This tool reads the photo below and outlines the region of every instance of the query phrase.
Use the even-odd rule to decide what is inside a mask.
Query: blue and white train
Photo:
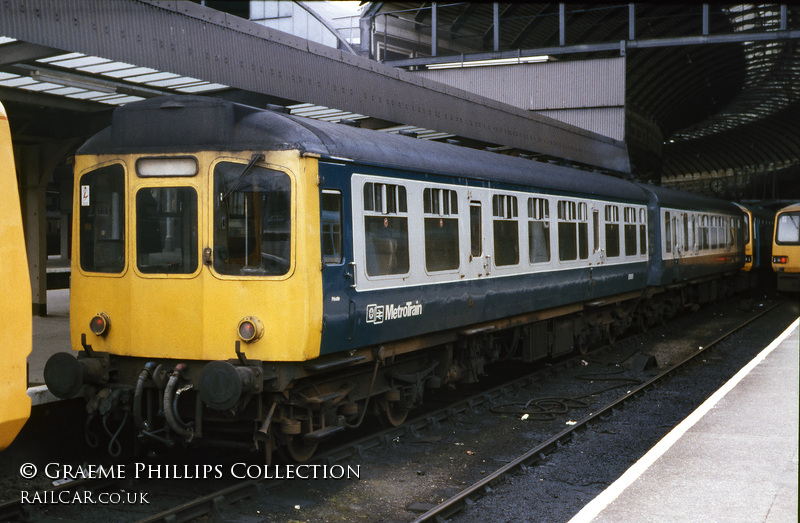
[[[398,425],[428,389],[477,380],[488,363],[513,357],[527,362],[556,357],[603,339],[611,341],[633,323],[644,329],[688,307],[729,294],[744,260],[743,211],[729,202],[510,156],[292,116],[209,98],[175,96],[138,102],[116,109],[112,125],[80,148],[75,162],[76,216],[72,279],[72,338],[79,357],[60,354],[44,372],[53,393],[66,398],[82,391],[92,405],[105,404],[102,415],[132,420],[141,439],[170,444],[200,440],[286,451],[293,460],[309,459],[321,438],[361,423],[368,411]]]

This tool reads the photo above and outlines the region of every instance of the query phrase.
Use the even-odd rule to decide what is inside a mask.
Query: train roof
[[[685,210],[716,211],[720,211],[729,212],[737,214],[742,212],[738,206],[728,201],[699,194],[681,191],[675,189],[647,184],[648,185],[640,184],[644,189],[651,194],[651,198],[661,206]]]
[[[778,210],[776,213],[789,212],[795,212],[800,211],[800,202],[792,204],[791,204]]]
[[[755,218],[764,219],[770,219],[774,218],[775,212],[773,211],[757,205],[739,203],[735,202],[735,205],[748,212]]]
[[[549,191],[612,197],[630,201],[646,202],[647,196],[640,186],[623,179],[474,149],[295,116],[284,113],[247,106],[215,98],[179,95],[155,98],[118,107],[114,112],[111,126],[90,139],[78,150],[78,154],[193,152],[203,150],[298,150],[302,153],[318,155],[323,158],[346,158],[362,164],[410,170],[425,173],[539,187]]]

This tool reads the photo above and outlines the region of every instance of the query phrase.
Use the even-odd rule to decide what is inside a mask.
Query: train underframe
[[[210,362],[122,358],[86,349],[78,357],[86,383],[82,389],[87,402],[86,440],[94,446],[104,443],[113,455],[122,451],[121,435],[131,423],[141,443],[169,446],[196,444],[263,451],[268,463],[276,454],[298,463],[312,458],[320,442],[347,429],[360,426],[367,415],[378,415],[384,423],[394,426],[402,424],[412,409],[421,404],[427,391],[477,381],[490,363],[511,359],[528,362],[561,357],[576,350],[584,354],[594,343],[613,343],[618,336],[633,327],[644,330],[669,320],[683,310],[726,297],[738,291],[735,275],[714,278],[623,295],[511,317],[456,330],[427,335],[301,363],[279,363],[250,360],[240,345],[236,347],[236,359]]]

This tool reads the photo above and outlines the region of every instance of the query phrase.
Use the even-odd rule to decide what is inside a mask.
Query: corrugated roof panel
[[[47,94],[59,95],[60,96],[65,96],[85,91],[84,89],[77,88],[75,87],[57,86],[57,88],[47,91]]]
[[[134,68],[123,69],[114,71],[110,71],[104,74],[104,76],[108,76],[114,78],[127,79],[128,77],[154,73],[158,70],[145,67],[132,67]]]
[[[179,88],[174,89],[179,92],[188,93],[198,93],[211,91],[216,90],[224,89],[228,88],[228,86],[221,84],[211,82],[207,82],[199,85]]]
[[[36,60],[37,62],[44,63],[49,63],[59,61],[72,59],[76,58],[85,57],[86,55],[77,52],[68,53],[59,55],[56,55]]]
[[[16,77],[5,80],[0,81],[0,85],[7,87],[20,87],[37,83],[39,83],[31,78],[14,75]]]
[[[168,79],[178,78],[181,76],[173,73],[159,71],[147,74],[132,76],[126,76],[125,79],[127,81],[139,83],[143,83],[147,84],[150,82],[158,81]]]
[[[122,62],[116,62],[110,61],[107,62],[85,67],[78,68],[79,70],[90,73],[94,73],[105,74],[114,71],[120,71],[136,67],[135,65]]]
[[[85,90],[66,96],[69,98],[81,99],[97,101],[102,101],[102,98],[109,96],[109,93],[105,93],[98,91]]]
[[[54,83],[46,82],[33,82],[30,84],[22,85],[18,85],[18,87],[28,90],[33,91],[45,91],[49,90],[56,89],[63,86]]]
[[[84,56],[63,60],[58,60],[54,61],[50,60],[45,61],[41,59],[38,62],[46,63],[60,67],[69,68],[80,68],[109,62],[111,61],[107,59],[84,55]]]

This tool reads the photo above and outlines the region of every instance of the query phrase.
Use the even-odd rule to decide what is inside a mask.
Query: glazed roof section
[[[19,64],[15,66],[15,72],[0,72],[0,86],[14,88],[112,105],[120,105],[167,93],[208,94],[229,88],[228,86],[195,78],[75,52],[58,54],[36,59],[33,65]],[[15,45],[18,41],[12,38],[0,37],[0,47]]]

